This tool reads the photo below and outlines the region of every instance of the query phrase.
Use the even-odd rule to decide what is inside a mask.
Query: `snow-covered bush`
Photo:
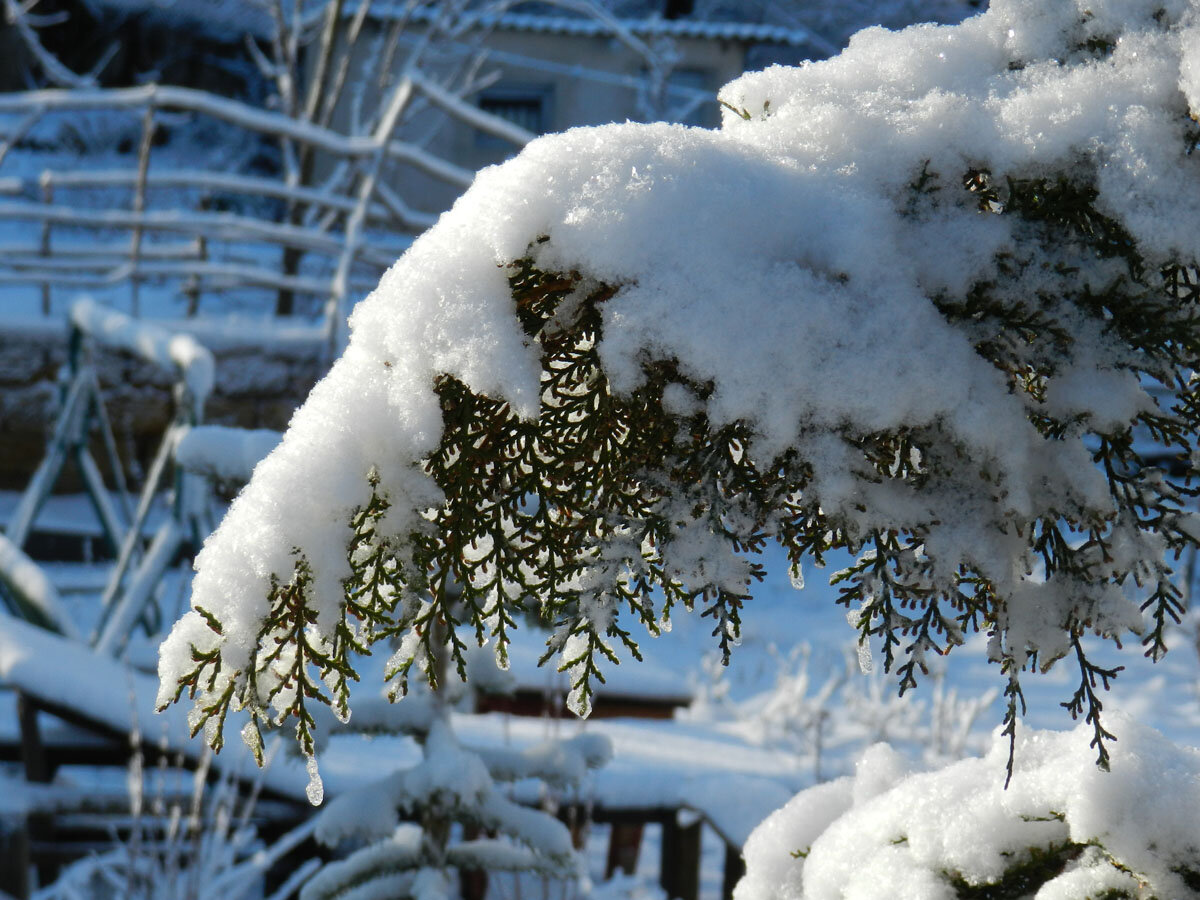
[[[533,872],[574,886],[584,874],[582,861],[576,854],[569,829],[550,813],[522,806],[505,797],[499,785],[534,778],[559,791],[577,786],[588,771],[606,763],[612,748],[605,736],[582,734],[565,741],[552,741],[523,750],[471,750],[458,742],[450,722],[444,697],[424,689],[397,708],[387,703],[366,705],[355,722],[372,730],[407,734],[420,741],[422,761],[337,797],[317,818],[317,840],[332,846],[360,844],[347,858],[327,865],[302,888],[301,900],[378,897],[436,900],[460,896],[457,879],[469,872]],[[453,825],[461,826],[469,837],[452,841]]]
[[[888,898],[922,900],[962,897],[1036,897],[1040,899],[1191,897],[1200,893],[1200,838],[1196,827],[1200,798],[1200,750],[1175,746],[1157,732],[1122,717],[1116,725],[1122,737],[1110,756],[1111,776],[1096,769],[1086,723],[1069,732],[1033,731],[1019,737],[1015,769],[1007,791],[1003,779],[1009,744],[1000,734],[986,757],[966,759],[930,773],[909,774],[900,758],[886,745],[877,745],[863,755],[855,774],[802,792],[753,831],[744,851],[748,871],[734,892],[734,900],[818,900],[822,898]]]
[[[764,655],[775,671],[774,685],[757,693],[732,696],[718,654],[704,660],[704,678],[699,681],[697,693],[686,714],[689,719],[724,723],[748,740],[792,755],[797,769],[810,772],[816,783],[852,769],[855,758],[867,747],[881,741],[931,767],[984,751],[989,744],[986,727],[980,729],[980,717],[999,696],[995,689],[976,696],[962,696],[956,687],[949,685],[945,666],[930,667],[931,686],[922,698],[910,693],[898,697],[886,676],[877,671],[861,672],[861,645],[846,647],[844,655],[814,653],[811,645],[802,642],[785,654],[769,644]]]
[[[146,773],[140,750],[131,757],[128,781],[130,806],[128,819],[113,822],[111,848],[89,854],[65,866],[55,881],[35,892],[35,900],[199,900],[218,896],[227,900],[251,900],[262,897],[266,873],[312,834],[313,823],[303,823],[269,844],[262,839],[254,824],[258,791],[256,786],[247,791],[227,772],[212,781],[211,756],[205,755],[194,772],[168,768],[163,761],[157,769]],[[317,869],[316,861],[308,861],[297,868],[273,897],[285,900]],[[117,829],[127,825],[127,834],[121,838]]]
[[[556,622],[547,653],[572,675],[571,706],[584,715],[601,668],[638,651],[630,619],[656,633],[674,609],[699,607],[727,654],[760,570],[755,551],[778,540],[794,561],[844,547],[857,561],[834,577],[861,637],[874,636],[903,691],[916,683],[930,657],[985,629],[1007,690],[1007,736],[1015,740],[1023,671],[1070,657],[1080,680],[1068,708],[1087,717],[1101,762],[1108,758],[1098,692],[1113,674],[1087,656],[1088,635],[1116,641],[1134,631],[1156,656],[1181,605],[1170,558],[1197,544],[1200,529],[1189,514],[1200,348],[1196,260],[1200,259],[1200,12],[1185,0],[996,0],[987,12],[955,26],[862,31],[836,59],[746,75],[722,90],[728,110],[721,131],[628,123],[538,139],[508,164],[482,172],[469,192],[394,266],[352,316],[352,339],[198,558],[192,605],[161,650],[162,703],[193,695],[195,724],[217,746],[229,710],[248,709],[252,744],[261,721],[295,719],[302,747],[311,752],[314,703],[349,717],[355,655],[385,637],[397,641],[388,669],[398,695],[413,667],[429,670],[441,621],[460,667],[467,641],[492,641],[500,660],[522,609]]]

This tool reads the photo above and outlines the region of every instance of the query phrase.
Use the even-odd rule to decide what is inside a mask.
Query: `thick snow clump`
[[[1003,787],[1009,741],[999,735],[988,756],[963,760],[933,772],[909,774],[893,750],[882,744],[871,748],[858,764],[856,774],[803,791],[759,826],[744,846],[747,873],[734,891],[734,900],[821,900],[888,897],[897,900],[952,900],[965,887],[1003,883],[1008,890],[991,894],[977,891],[969,896],[1024,896],[1047,900],[1108,896],[1135,897],[1191,897],[1200,889],[1200,840],[1196,827],[1200,798],[1200,750],[1175,746],[1157,732],[1114,714],[1121,737],[1113,751],[1111,773],[1097,770],[1086,724],[1070,732],[1029,731],[1020,738],[1011,785]]]

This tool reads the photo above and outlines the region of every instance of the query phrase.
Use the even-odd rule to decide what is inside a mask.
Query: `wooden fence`
[[[40,312],[49,316],[82,290],[106,290],[105,302],[116,304],[114,291],[126,294],[122,304],[134,318],[145,313],[192,316],[212,311],[212,297],[226,298],[220,309],[299,311],[322,317],[334,346],[350,303],[370,290],[413,237],[436,219],[435,212],[414,208],[391,187],[389,175],[404,166],[461,191],[475,174],[400,137],[407,114],[433,107],[450,117],[519,146],[534,136],[508,121],[480,110],[416,73],[398,81],[390,90],[369,133],[350,134],[193,89],[151,85],[139,88],[46,90],[0,95],[0,286],[26,286],[40,292]],[[214,165],[205,168],[205,148],[172,148],[169,133],[203,126],[219,128],[224,140],[258,142],[266,153],[320,155],[329,174],[318,184],[301,184],[263,174],[223,170],[220,152],[209,153]],[[36,168],[37,154],[21,149],[45,145],[73,117],[101,116],[111,132],[121,123],[138,138],[119,152],[86,153],[73,160]]]

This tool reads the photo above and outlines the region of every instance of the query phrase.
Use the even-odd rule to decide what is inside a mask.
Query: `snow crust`
[[[401,870],[409,870],[414,897],[421,893],[417,884],[426,872],[450,868],[537,872],[574,881],[582,871],[568,828],[551,813],[515,802],[498,789],[498,782],[542,780],[541,789],[576,790],[589,769],[602,765],[611,757],[611,744],[606,737],[589,734],[558,742],[550,741],[521,750],[493,748],[474,752],[458,742],[448,715],[447,698],[424,689],[416,691],[413,705],[430,713],[417,715],[408,722],[421,748],[421,760],[384,778],[353,789],[336,798],[318,817],[315,835],[325,845],[368,842],[368,846],[329,866],[301,892],[303,900],[342,895],[348,887],[352,896],[395,897]],[[488,833],[448,843],[437,822],[457,822]],[[421,828],[401,823],[401,817],[421,817]]]
[[[317,632],[328,638],[340,612],[351,512],[367,504],[373,472],[392,503],[380,529],[400,537],[425,526],[422,512],[442,498],[417,463],[435,448],[443,426],[433,378],[446,372],[530,418],[539,408],[539,358],[514,314],[505,265],[530,253],[545,271],[575,271],[620,289],[605,305],[601,357],[616,392],[636,388],[646,359],[676,360],[690,381],[714,385],[704,405],[714,426],[742,420],[754,430],[753,457],[768,461],[790,447],[812,466],[811,497],[861,533],[902,523],[932,523],[924,550],[947,573],[963,565],[985,574],[1008,601],[1005,642],[1019,665],[1031,647],[1051,661],[1067,650],[1059,627],[1074,597],[1031,576],[1024,544],[994,526],[1048,511],[1111,510],[1111,498],[1078,432],[1124,422],[1151,402],[1136,379],[1122,373],[1129,356],[1097,330],[1080,334],[1073,355],[1062,360],[1048,401],[1057,412],[1079,411],[1079,429],[1058,442],[1043,439],[1029,419],[1032,403],[973,349],[971,336],[939,315],[930,299],[999,278],[997,260],[1017,250],[1019,218],[982,214],[960,180],[971,169],[1024,177],[1063,172],[1097,186],[1099,208],[1129,231],[1148,264],[1200,257],[1200,155],[1187,155],[1186,127],[1197,106],[1198,12],[1184,0],[995,0],[988,11],[958,25],[864,30],[839,57],[793,69],[776,67],[735,80],[720,95],[730,107],[718,132],[661,124],[578,129],[534,141],[508,164],[482,171],[467,194],[393,266],[351,316],[351,340],[197,558],[192,601],[221,621],[220,636],[194,610],[180,621],[161,649],[162,702],[199,652],[220,648],[223,666],[212,696],[248,665],[265,615],[271,578],[289,579],[299,550],[310,565]],[[979,468],[974,481],[955,480],[919,494],[857,476],[862,463],[843,438],[904,427],[936,429]],[[1105,635],[1141,628],[1139,605],[1115,587],[1089,598],[1088,622]],[[1040,268],[1035,257],[1013,294],[1054,293],[1065,276]],[[722,566],[709,541],[696,539],[689,565]],[[923,171],[935,173],[939,189],[914,203],[911,185]],[[1087,260],[1099,288],[1121,270]],[[1107,56],[1079,50],[1092,39],[1113,44]],[[745,570],[729,567],[731,583],[745,578]]]
[[[1192,896],[1178,869],[1195,869],[1200,859],[1196,827],[1200,798],[1200,749],[1177,747],[1160,734],[1120,714],[1111,714],[1121,738],[1114,746],[1110,774],[1095,767],[1090,728],[1086,723],[1069,732],[1028,731],[1020,737],[1012,782],[1006,791],[1004,773],[1008,757],[1008,739],[998,734],[990,753],[931,772],[913,774],[887,745],[876,745],[863,756],[855,774],[803,791],[754,830],[744,849],[748,872],[735,889],[734,900],[805,900],[882,897],[934,900],[958,896],[945,875],[952,872],[972,886],[997,881],[1011,866],[1030,859],[1030,847],[1044,850],[1066,843],[1088,845],[1036,893],[1038,900],[1098,896],[1110,888],[1125,889],[1132,896]]]
[[[589,770],[600,768],[608,764],[612,755],[612,744],[604,735],[590,733],[577,735],[566,740],[549,741],[518,751],[506,749],[488,749],[477,751],[493,778],[499,781],[515,781],[528,778],[536,778],[557,789],[563,789],[581,783]]]

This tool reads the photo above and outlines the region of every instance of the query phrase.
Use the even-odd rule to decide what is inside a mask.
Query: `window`
[[[685,124],[712,127],[719,123],[719,113],[716,102],[716,92],[711,86],[712,75],[706,70],[684,68],[672,71],[667,78],[667,119]]]
[[[506,120],[536,134],[542,134],[552,130],[550,107],[551,87],[506,87],[494,88],[479,96],[478,105],[481,110]],[[482,147],[509,146],[508,142],[482,131],[476,131],[476,144]]]

